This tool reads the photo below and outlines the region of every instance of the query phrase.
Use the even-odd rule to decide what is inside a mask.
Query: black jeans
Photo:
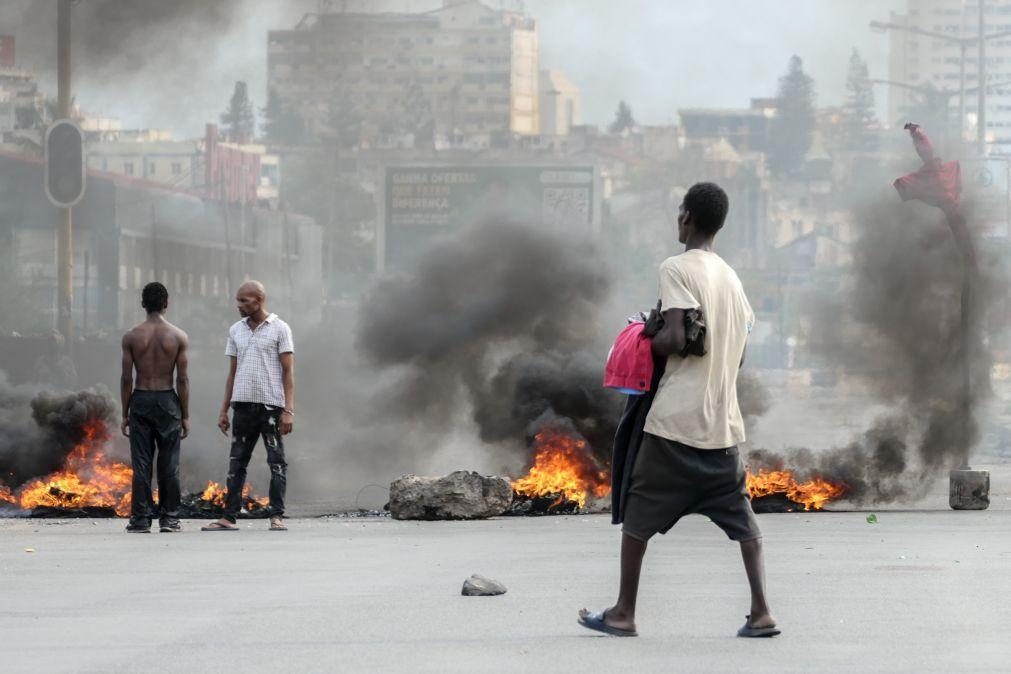
[[[283,441],[279,426],[282,409],[256,403],[234,402],[232,406],[232,441],[227,482],[227,491],[224,517],[234,523],[242,505],[242,493],[245,483],[247,467],[258,438],[262,436],[267,454],[267,460],[271,473],[269,491],[269,511],[272,516],[283,516],[286,485],[286,467]]]
[[[159,497],[158,519],[163,523],[177,520],[180,501],[179,463],[182,426],[182,416],[181,403],[174,391],[142,391],[134,391],[130,401],[129,420],[131,459],[133,472],[132,485],[131,524],[149,526],[154,512],[154,504],[151,485],[155,454],[157,448],[157,474]]]

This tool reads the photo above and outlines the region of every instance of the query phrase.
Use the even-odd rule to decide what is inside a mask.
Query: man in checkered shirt
[[[270,529],[276,531],[287,530],[283,520],[286,477],[283,437],[292,431],[294,412],[294,371],[293,341],[290,327],[276,315],[266,311],[266,294],[264,286],[256,281],[246,281],[236,293],[237,308],[243,319],[231,326],[225,353],[230,362],[225,394],[218,422],[219,429],[226,434],[231,426],[232,436],[224,517],[202,529],[206,531],[237,531],[236,518],[241,508],[247,467],[259,435],[263,437],[271,474],[269,491]],[[231,424],[228,415],[229,406],[232,410]]]

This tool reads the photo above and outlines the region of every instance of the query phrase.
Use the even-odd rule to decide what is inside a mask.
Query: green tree
[[[813,79],[804,72],[802,59],[795,55],[790,58],[787,74],[780,78],[777,96],[777,113],[772,123],[770,132],[769,164],[773,172],[779,175],[786,175],[800,171],[804,164],[804,158],[811,145],[815,122],[815,89]]]
[[[620,100],[616,111],[615,118],[609,127],[610,133],[617,134],[633,127],[637,124],[633,116],[632,109],[626,101]]]
[[[246,81],[236,81],[228,109],[220,117],[225,137],[228,141],[240,143],[248,143],[254,138],[256,125],[254,107],[249,97]]]
[[[339,151],[356,147],[361,144],[364,130],[365,117],[356,98],[343,87],[338,87],[337,92],[332,98],[328,107],[328,113],[325,123],[326,128],[322,134],[325,140]]]
[[[263,133],[268,142],[281,145],[300,145],[305,143],[305,126],[303,121],[295,111],[283,104],[280,98],[272,88],[268,93],[267,104],[261,111],[263,122]]]
[[[874,148],[876,139],[872,129],[875,122],[874,95],[867,65],[855,48],[851,54],[846,82],[847,97],[843,107],[843,130],[847,148],[855,150],[868,150]]]
[[[322,151],[286,156],[281,191],[281,200],[289,210],[312,216],[323,229],[323,280],[331,296],[339,295],[367,276],[373,266],[372,247],[370,243],[358,236],[362,223],[373,219],[377,216],[373,197],[352,176],[341,177],[336,168],[333,147]]]
[[[431,147],[434,141],[434,115],[431,101],[417,80],[413,80],[398,100],[393,113],[395,120],[394,125],[397,131],[413,134],[416,146]]]
[[[919,124],[936,140],[945,139],[952,130],[952,122],[950,112],[951,92],[937,89],[933,84],[928,82],[925,86],[915,89],[915,96],[910,105],[904,110],[906,117],[895,121],[900,128],[905,122],[914,122]]]

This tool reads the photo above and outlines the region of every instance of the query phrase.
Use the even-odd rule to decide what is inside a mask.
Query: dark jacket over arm
[[[612,498],[612,524],[620,524],[623,520],[623,511],[634,463],[643,438],[645,422],[666,366],[667,358],[654,355],[654,369],[649,391],[642,395],[629,396],[617,428],[612,450],[611,474]]]

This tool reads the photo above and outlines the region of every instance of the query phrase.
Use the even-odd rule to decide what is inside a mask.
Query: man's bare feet
[[[270,518],[269,530],[274,531],[285,531],[288,529],[284,523],[282,516],[276,515]]]
[[[239,529],[237,525],[225,518],[222,518],[200,529],[203,531],[236,531]]]

